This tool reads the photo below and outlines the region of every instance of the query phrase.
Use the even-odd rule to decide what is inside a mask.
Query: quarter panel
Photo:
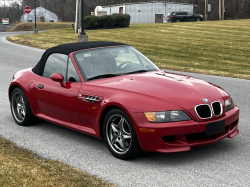
[[[37,111],[38,109],[38,104],[36,99],[34,90],[36,82],[40,77],[32,72],[31,68],[29,68],[17,72],[16,74],[15,72],[14,78],[11,83],[9,87],[9,92],[12,86],[17,85],[23,90],[29,102],[32,111]],[[10,97],[11,93],[9,93],[9,95]]]

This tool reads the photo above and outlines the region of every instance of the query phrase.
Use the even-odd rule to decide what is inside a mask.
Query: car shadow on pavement
[[[211,161],[223,160],[223,157],[226,157],[230,159],[229,155],[231,155],[236,152],[240,151],[236,141],[238,140],[233,140],[228,138],[224,138],[226,139],[220,141],[213,144],[191,148],[190,151],[173,153],[155,153],[149,152],[144,155],[141,159],[142,162],[147,162],[149,163],[153,161],[159,163],[171,166],[188,165],[194,163],[206,161],[210,160]]]

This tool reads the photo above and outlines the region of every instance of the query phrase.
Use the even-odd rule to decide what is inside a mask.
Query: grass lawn
[[[72,28],[72,23],[68,22],[64,22],[56,23],[51,22],[45,23],[37,22],[37,26],[41,32],[41,30],[46,30],[59,29]],[[17,25],[8,30],[8,31],[12,32],[19,31],[28,31],[28,24],[29,26],[29,30],[33,32],[33,29],[35,25],[34,23],[21,23]]]
[[[250,20],[230,20],[226,21],[217,21],[199,22],[179,23],[157,24],[131,24],[129,28],[98,30],[87,30],[86,32],[89,37],[89,41],[97,40],[122,42],[133,46],[144,54],[160,67],[166,69],[215,75],[241,78],[250,79]],[[13,36],[9,37],[8,40],[30,46],[46,49],[59,44],[77,42],[77,38],[78,34],[75,34],[72,28],[55,30],[36,34]],[[61,24],[65,26],[65,23],[56,23],[57,27]],[[71,25],[70,22],[66,24]]]
[[[113,187],[115,186],[102,180],[94,176],[92,176],[82,171],[76,169],[60,162],[41,158],[35,155],[30,151],[20,148],[19,148],[13,143],[0,137],[0,186],[3,187],[29,186],[38,187],[43,186],[47,186],[70,187],[68,186],[95,187],[99,186],[106,187]]]

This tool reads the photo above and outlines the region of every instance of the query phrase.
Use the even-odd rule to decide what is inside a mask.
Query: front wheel
[[[31,125],[32,124],[38,122],[39,119],[35,117],[34,117],[27,99],[23,91],[19,88],[16,88],[12,91],[10,101],[12,115],[17,124],[23,126]]]
[[[134,158],[140,155],[142,152],[140,148],[134,128],[132,123],[130,119],[127,114],[123,111],[119,109],[114,109],[110,111],[109,111],[105,118],[103,127],[104,137],[107,146],[112,154],[116,157],[120,159],[126,160]]]
[[[201,21],[201,19],[199,18],[197,18],[196,21]]]

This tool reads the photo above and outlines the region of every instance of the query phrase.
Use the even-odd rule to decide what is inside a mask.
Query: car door
[[[78,93],[82,85],[80,79],[70,58],[66,55],[57,53],[52,53],[48,58],[45,65],[43,75],[36,83],[36,97],[38,102],[39,112],[47,116],[60,119],[60,120],[64,120],[79,123],[80,121],[77,105],[78,97]],[[58,73],[64,76],[65,86],[66,87],[62,87],[60,83],[53,81],[50,77],[53,73]]]
[[[182,19],[181,20],[185,22],[188,21],[188,16],[187,12],[181,12]]]
[[[187,12],[187,21],[194,21],[195,19],[194,13],[190,12]]]

